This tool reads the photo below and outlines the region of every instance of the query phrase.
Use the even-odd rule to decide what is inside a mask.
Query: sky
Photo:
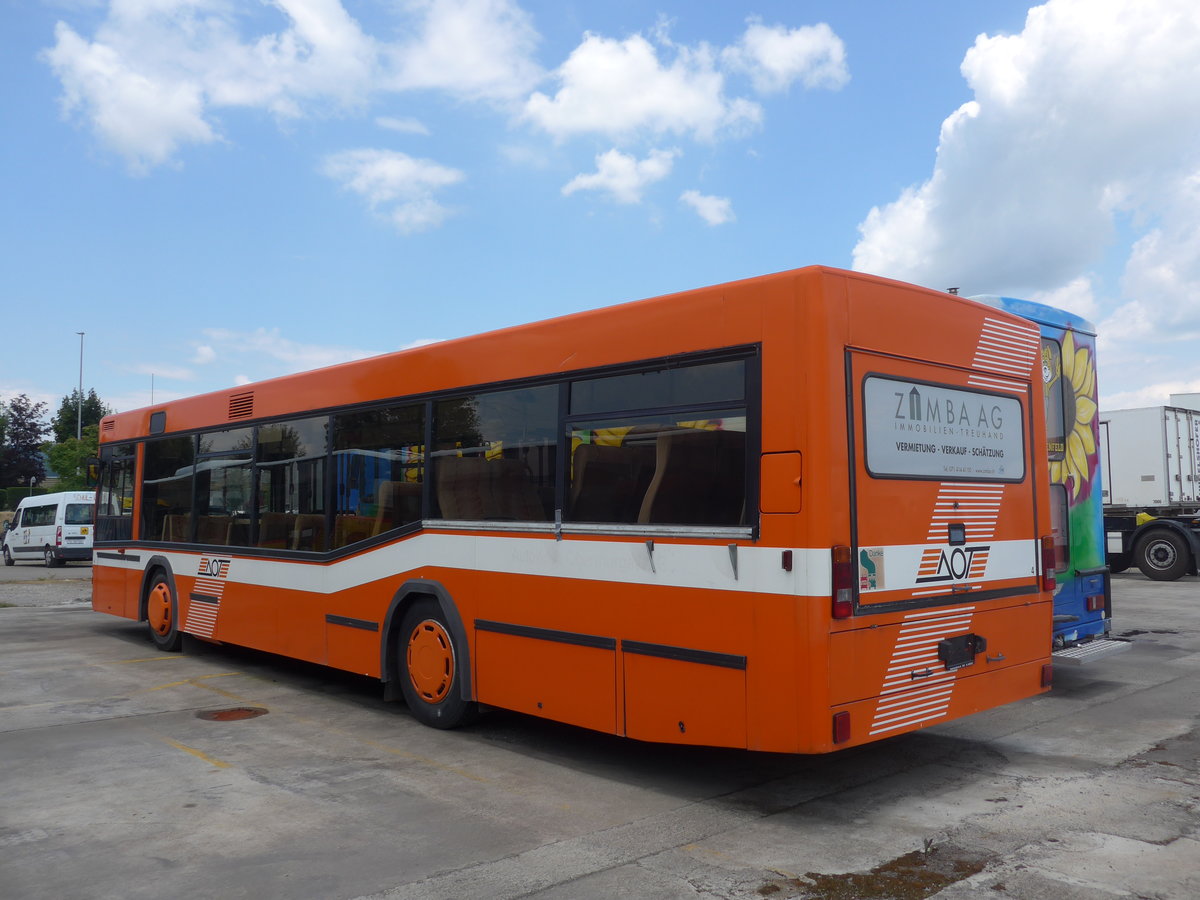
[[[530,0],[0,0],[0,401],[21,393],[54,409],[79,384],[81,342],[84,385],[120,411],[380,353],[616,303],[814,264],[850,268],[960,293],[1020,296],[1066,308],[1098,324],[1101,408],[1165,404],[1171,392],[1200,391],[1200,7],[1192,0],[1051,0],[1039,6],[1008,0],[733,2]]]

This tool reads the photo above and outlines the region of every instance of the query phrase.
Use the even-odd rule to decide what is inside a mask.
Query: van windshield
[[[69,525],[84,525],[91,524],[93,520],[94,503],[70,503],[66,505],[64,524]]]

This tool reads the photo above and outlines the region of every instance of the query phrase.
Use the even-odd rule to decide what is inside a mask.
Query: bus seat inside
[[[713,430],[686,429],[659,434],[656,444],[656,463],[654,475],[646,492],[638,517],[639,523],[730,525],[740,524],[744,506],[745,435],[740,432]]]
[[[636,523],[642,502],[653,473],[655,462],[655,449],[649,444],[616,446],[592,444],[581,444],[574,450],[569,514],[572,521],[589,522]]]
[[[437,501],[443,519],[484,520],[542,521],[548,518],[525,464],[519,459],[445,456],[437,458],[434,466]]]

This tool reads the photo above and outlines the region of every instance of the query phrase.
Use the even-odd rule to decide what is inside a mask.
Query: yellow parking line
[[[231,764],[217,759],[208,755],[201,751],[165,737],[160,737],[164,742],[173,747],[191,755],[218,768],[230,768]]]
[[[199,682],[207,679],[236,676],[242,674],[237,672],[230,672],[228,673],[218,673],[196,677],[167,683],[148,688],[144,691],[147,693],[184,685],[190,685],[198,687],[207,688],[230,697],[234,697],[234,695],[206,685],[200,684]]]
[[[107,664],[119,665],[157,661],[165,661],[170,660],[175,661],[184,659],[183,655],[175,654],[176,655],[120,660],[111,661]]]

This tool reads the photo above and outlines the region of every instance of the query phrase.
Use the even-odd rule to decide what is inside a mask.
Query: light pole
[[[82,391],[83,381],[83,358],[84,332],[78,332],[80,339],[79,387],[79,392],[77,400],[77,440],[81,440],[82,426],[82,405],[83,395]]]

